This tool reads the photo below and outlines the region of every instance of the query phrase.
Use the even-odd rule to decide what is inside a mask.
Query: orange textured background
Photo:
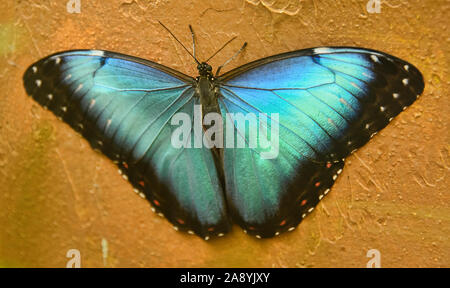
[[[0,267],[66,267],[66,251],[73,248],[81,251],[81,266],[89,267],[365,267],[368,260],[365,253],[372,248],[381,251],[381,267],[449,267],[450,263],[449,127],[449,2],[444,0],[428,1],[382,1],[381,14],[368,14],[365,8],[367,1],[230,0],[224,1],[152,0],[81,1],[81,14],[68,14],[65,0],[27,1],[0,1]],[[197,34],[199,58],[209,56],[233,35],[239,38],[209,63],[216,67],[230,57],[246,40],[249,44],[244,53],[229,65],[228,69],[262,57],[302,48],[327,45],[359,46],[381,50],[411,62],[423,72],[426,85],[424,95],[364,147],[347,159],[346,167],[331,192],[295,231],[265,241],[247,236],[237,225],[226,237],[207,242],[197,237],[174,231],[169,223],[151,212],[148,202],[137,196],[130,185],[118,175],[116,166],[104,156],[93,151],[84,139],[26,95],[22,83],[22,74],[31,63],[49,54],[62,50],[83,48],[112,50],[152,60],[192,75],[197,73],[193,61],[156,21],[163,22],[190,48],[188,24],[192,24]]]

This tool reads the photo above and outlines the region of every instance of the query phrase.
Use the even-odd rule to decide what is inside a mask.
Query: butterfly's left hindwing
[[[221,96],[219,100],[222,113],[265,113],[269,119],[265,125],[269,128],[276,123],[279,127],[279,155],[273,159],[263,159],[260,148],[224,149],[224,167],[227,201],[234,218],[247,232],[260,237],[271,237],[287,230],[293,230],[303,218],[313,210],[316,205],[329,191],[337,177],[342,171],[344,158],[364,144],[403,110],[414,102],[423,91],[424,85],[422,75],[413,65],[392,56],[377,51],[354,48],[336,48],[307,49],[278,55],[258,60],[235,69],[221,76]],[[250,142],[249,132],[235,125],[234,138],[243,137],[246,143]],[[258,119],[251,128],[257,130],[261,123]],[[279,114],[279,122],[269,118],[275,114]]]
[[[24,83],[27,93],[44,107],[50,110],[86,138],[93,147],[100,150],[119,165],[119,172],[132,183],[138,193],[149,200],[158,213],[168,218],[176,228],[194,232],[203,237],[227,232],[229,226],[223,194],[211,151],[206,148],[196,149],[176,149],[171,144],[171,136],[175,127],[169,124],[174,113],[183,112],[193,121],[194,104],[198,102],[192,85],[194,79],[164,66],[146,60],[106,51],[82,50],[58,53],[43,59],[30,66],[24,74]]]

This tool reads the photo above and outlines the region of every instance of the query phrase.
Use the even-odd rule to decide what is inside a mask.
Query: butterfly
[[[25,91],[43,107],[51,111],[87,139],[92,147],[101,151],[118,165],[120,174],[134,186],[136,192],[151,203],[152,210],[170,221],[175,229],[198,235],[206,240],[213,236],[222,236],[229,231],[233,222],[241,226],[246,233],[262,238],[276,236],[285,231],[292,231],[316,206],[329,191],[344,167],[345,158],[363,145],[417,99],[424,90],[423,77],[417,68],[403,60],[376,50],[347,47],[318,47],[280,54],[257,60],[221,74],[213,75],[211,65],[196,59],[199,75],[195,78],[154,62],[114,52],[99,50],[75,50],[56,53],[33,63],[23,75]],[[231,148],[174,146],[171,140],[177,128],[171,121],[176,114],[183,113],[191,123],[195,122],[195,108],[203,104],[202,112],[217,112],[225,118],[231,113],[261,113],[270,119],[248,121],[248,127],[234,125],[225,133],[248,144],[251,140],[250,128],[278,126],[277,157],[267,159],[258,147]],[[186,143],[195,139],[195,128],[190,127]]]

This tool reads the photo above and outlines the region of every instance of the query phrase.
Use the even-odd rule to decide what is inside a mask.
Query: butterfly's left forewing
[[[268,121],[262,121],[257,117],[257,122],[248,121],[248,130],[235,124],[233,133],[235,138],[243,138],[248,145],[251,141],[250,129],[265,126],[268,132],[272,126],[278,127],[277,157],[268,160],[261,147],[236,149],[224,148],[224,167],[227,201],[234,218],[247,232],[262,237],[271,237],[287,230],[293,230],[327,193],[342,170],[345,157],[363,145],[398,114],[412,103],[422,93],[424,86],[422,75],[413,65],[392,56],[377,51],[354,48],[316,48],[297,51],[265,58],[245,65],[222,75],[219,102],[222,113],[240,113],[267,114]]]
[[[206,148],[196,149],[180,149],[172,145],[171,136],[177,127],[171,125],[170,121],[175,113],[183,113],[188,116],[189,121],[193,121],[194,104],[198,101],[192,83],[192,78],[161,65],[141,59],[112,52],[93,50],[78,50],[59,53],[43,59],[29,67],[24,76],[24,83],[27,93],[43,106],[47,108],[83,135],[93,147],[100,150],[119,165],[119,172],[134,185],[137,192],[151,202],[156,212],[167,217],[177,229],[192,231],[203,237],[220,234],[227,231],[229,226],[223,194],[211,151]],[[194,139],[192,129],[191,134],[190,142]]]

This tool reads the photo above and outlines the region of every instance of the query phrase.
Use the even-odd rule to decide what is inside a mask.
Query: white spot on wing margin
[[[104,51],[98,50],[93,50],[95,51],[91,51],[91,55],[94,56],[99,56],[103,57],[104,55]]]
[[[317,47],[319,48],[314,48],[313,51],[314,54],[327,54],[332,53],[332,49],[331,49],[327,47]]]

